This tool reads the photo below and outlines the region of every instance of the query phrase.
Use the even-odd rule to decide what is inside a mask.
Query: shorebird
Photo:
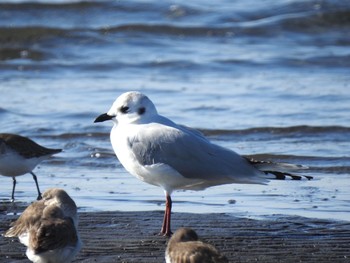
[[[14,196],[16,184],[16,177],[28,173],[32,175],[35,182],[38,193],[38,200],[41,199],[41,194],[38,183],[37,177],[32,170],[42,161],[49,158],[51,156],[62,151],[61,149],[54,149],[46,148],[36,143],[30,139],[26,137],[20,136],[15,134],[1,133],[0,136],[0,175],[11,177],[13,178],[13,185],[11,198],[14,202]]]
[[[118,159],[128,172],[145,182],[160,187],[165,191],[166,205],[163,222],[160,234],[167,236],[171,235],[170,223],[172,202],[171,193],[176,189],[191,190],[202,190],[211,186],[236,183],[243,184],[268,184],[267,174],[272,174],[281,180],[288,176],[294,179],[301,179],[301,176],[291,174],[290,171],[299,169],[304,167],[296,165],[258,161],[244,157],[231,150],[212,143],[200,132],[194,129],[177,124],[158,113],[154,104],[147,96],[139,92],[134,91],[124,93],[117,98],[107,113],[102,114],[96,118],[94,122],[100,122],[112,120],[114,124],[110,134],[111,144]]]
[[[78,222],[77,215],[77,208],[75,203],[71,198],[64,190],[57,188],[52,188],[44,192],[41,200],[35,202],[28,206],[17,220],[13,223],[11,228],[5,233],[5,237],[18,237],[21,243],[27,247],[26,254],[29,260],[35,263],[67,263],[71,262],[82,246],[77,229]]]
[[[227,258],[219,253],[215,247],[211,245],[198,240],[198,237],[195,231],[190,228],[179,228],[170,239],[166,248],[165,257],[166,263],[227,263],[229,262]]]

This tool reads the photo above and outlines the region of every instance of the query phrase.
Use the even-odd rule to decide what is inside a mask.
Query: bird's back
[[[62,151],[62,149],[57,149],[47,148],[38,144],[29,138],[14,134],[5,133],[1,133],[3,134],[0,134],[0,144],[5,144],[5,146],[12,149],[25,158],[39,158],[45,156],[50,156],[54,154],[58,153]]]

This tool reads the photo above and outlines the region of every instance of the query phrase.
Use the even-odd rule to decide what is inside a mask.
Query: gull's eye
[[[144,114],[146,110],[145,107],[142,107],[138,109],[138,114],[140,115]]]
[[[120,108],[120,112],[124,114],[128,112],[129,111],[129,107],[127,106],[123,106]]]

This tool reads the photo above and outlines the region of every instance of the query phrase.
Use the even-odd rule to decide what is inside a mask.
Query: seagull
[[[190,228],[179,228],[172,236],[169,241],[166,249],[165,256],[166,263],[227,263],[229,262],[227,258],[219,253],[215,247],[211,245],[198,240],[198,237],[195,231]]]
[[[16,184],[16,177],[28,173],[32,175],[35,182],[38,193],[37,200],[41,199],[41,194],[38,183],[37,177],[32,170],[42,161],[49,158],[51,156],[62,151],[61,149],[54,149],[46,148],[36,143],[29,138],[14,134],[2,133],[0,135],[0,175],[11,177],[13,178],[13,186],[11,198],[14,202],[14,196]]]
[[[102,114],[96,118],[94,122],[103,122],[112,119],[113,125],[110,135],[111,143],[115,153],[120,162],[128,172],[144,182],[160,187],[164,190],[166,199],[164,218],[160,234],[168,237],[172,234],[170,225],[172,204],[171,195],[174,190],[202,190],[208,187],[225,184],[266,184],[270,181],[268,175],[272,174],[279,179],[284,179],[287,175],[293,179],[301,179],[301,177],[282,170],[292,170],[304,167],[296,165],[261,161],[242,156],[231,150],[212,143],[199,131],[176,123],[158,113],[156,108],[152,101],[144,94],[136,91],[132,91],[121,94],[115,101],[107,113]],[[275,169],[283,169],[280,171]]]
[[[35,202],[28,206],[17,220],[13,223],[11,228],[5,233],[4,237],[18,237],[21,243],[27,247],[26,254],[29,260],[35,263],[67,263],[72,261],[81,248],[82,244],[79,237],[77,229],[78,221],[76,204],[64,190],[59,188],[53,188],[46,190],[43,194],[42,199]]]

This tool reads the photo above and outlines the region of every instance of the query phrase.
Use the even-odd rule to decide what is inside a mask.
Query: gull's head
[[[108,112],[101,115],[96,118],[94,122],[102,122],[108,120],[112,120],[118,123],[143,123],[147,121],[151,116],[157,115],[157,111],[154,105],[150,99],[145,95],[139,92],[132,91],[124,93],[117,98]]]

